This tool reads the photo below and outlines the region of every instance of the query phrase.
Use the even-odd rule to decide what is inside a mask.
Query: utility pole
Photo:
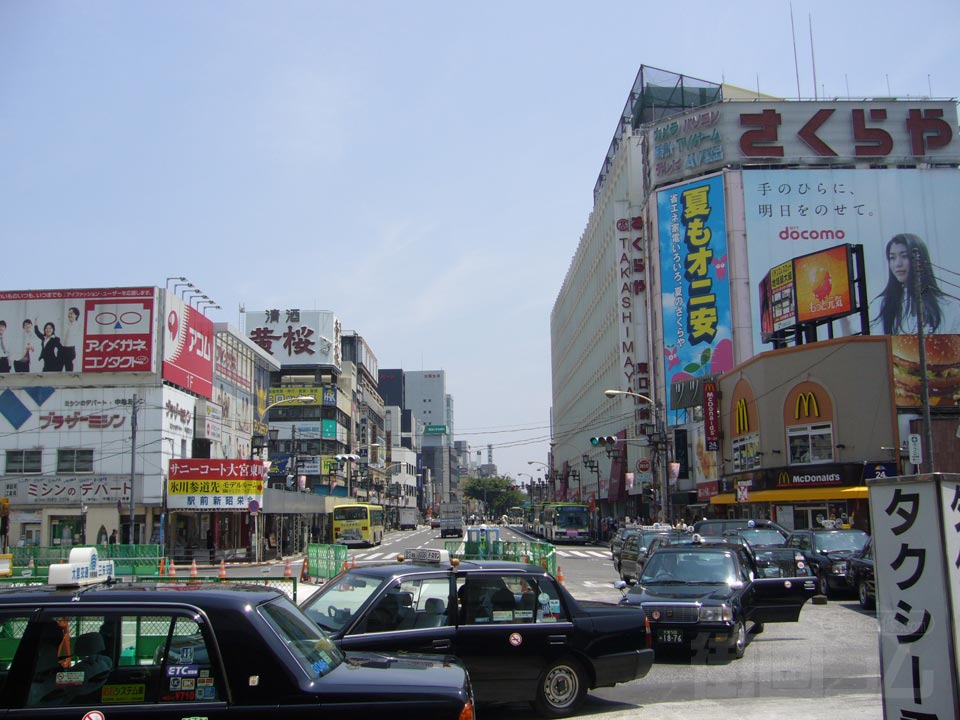
[[[931,418],[924,333],[924,321],[921,280],[924,274],[921,270],[921,262],[919,248],[914,248],[912,252],[911,265],[911,271],[914,277],[913,298],[917,321],[917,336],[919,355],[919,361],[921,368],[921,398],[923,422],[923,456],[922,468],[925,473],[933,473],[933,451]]]
[[[136,451],[137,426],[138,406],[138,396],[134,392],[131,409],[132,414],[131,431],[131,454],[130,477],[130,497],[129,520],[129,544],[135,544],[135,483]]]

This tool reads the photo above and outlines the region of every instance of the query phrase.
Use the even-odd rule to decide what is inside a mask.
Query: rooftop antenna
[[[927,76],[928,84],[928,93],[930,98],[932,98],[933,97],[931,80],[931,76],[928,72]]]
[[[887,88],[888,97],[892,97],[892,93],[890,89],[889,76],[888,74],[885,74],[885,76]]]
[[[797,50],[795,31],[794,19],[793,15],[792,2],[790,2],[789,7],[790,11],[791,29],[794,56],[795,72],[797,87],[797,97],[798,101],[801,99],[800,94],[800,89],[799,72]]]
[[[848,78],[848,76],[845,72],[844,77],[845,79],[846,93],[848,99],[850,96],[850,92]]]
[[[814,100],[817,100],[817,87],[816,70],[814,48],[812,24],[812,14],[808,14],[808,18],[810,42],[811,61],[812,65],[814,94],[815,94]]]

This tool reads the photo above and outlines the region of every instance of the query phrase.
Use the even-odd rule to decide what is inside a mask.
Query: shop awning
[[[847,487],[801,488],[789,488],[773,490],[763,490],[750,492],[748,496],[748,502],[769,502],[773,503],[802,502],[828,500],[844,500],[867,499],[869,489],[865,486],[845,486]],[[733,504],[737,502],[735,493],[726,493],[713,496],[710,500],[712,505]]]

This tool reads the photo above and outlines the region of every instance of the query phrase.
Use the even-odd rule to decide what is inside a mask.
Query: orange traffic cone
[[[291,562],[289,558],[286,560],[283,577],[286,578],[292,578]]]
[[[189,573],[190,577],[195,578],[198,576],[198,572],[196,562],[194,558],[191,564],[190,572]]]
[[[176,570],[175,563],[171,558],[171,561],[169,565],[169,574],[168,572],[169,577],[176,577]]]
[[[225,566],[225,562],[222,558],[218,574],[219,579],[226,579],[227,575]]]
[[[562,568],[558,566],[557,575],[557,580],[562,584],[560,585],[565,585],[565,581]]]
[[[161,557],[159,564],[159,569],[158,574],[161,578],[166,575],[166,561],[165,557]]]

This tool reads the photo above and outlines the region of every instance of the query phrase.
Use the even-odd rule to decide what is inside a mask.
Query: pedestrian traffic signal
[[[614,436],[601,436],[599,437],[592,437],[590,440],[592,446],[607,447],[614,447],[617,442],[617,438]]]

